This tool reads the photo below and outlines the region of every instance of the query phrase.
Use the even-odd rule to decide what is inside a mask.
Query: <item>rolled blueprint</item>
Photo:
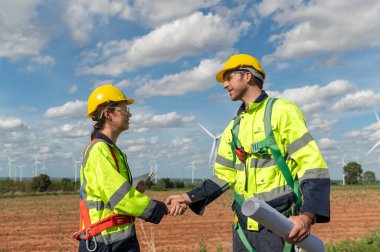
[[[262,225],[271,230],[279,236],[284,237],[289,234],[292,229],[294,225],[292,222],[265,202],[259,199],[252,197],[245,201],[242,206],[242,212],[244,215],[253,219]],[[324,252],[324,245],[322,241],[314,235],[310,234],[307,238],[298,244],[297,246],[309,252]]]

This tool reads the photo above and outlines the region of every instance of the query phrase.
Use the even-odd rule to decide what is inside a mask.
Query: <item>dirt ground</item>
[[[0,251],[77,251],[78,242],[71,238],[78,225],[79,214],[78,209],[78,195],[58,195],[56,196],[47,196],[0,199]],[[233,197],[232,192],[227,192],[208,207],[203,217],[199,217],[189,211],[182,216],[165,218],[159,225],[155,225],[140,221],[136,222],[138,237],[142,251],[199,251],[201,244],[205,244],[208,251],[217,251],[218,247],[225,251],[231,251],[233,213],[229,207]],[[327,224],[317,224],[313,226],[312,233],[319,237],[325,242],[335,242],[346,239],[356,239],[371,234],[380,227],[380,191],[370,190],[333,190],[331,194],[331,222]],[[157,192],[149,194],[155,199],[164,200],[171,192]],[[149,249],[149,244],[154,246],[156,250]]]

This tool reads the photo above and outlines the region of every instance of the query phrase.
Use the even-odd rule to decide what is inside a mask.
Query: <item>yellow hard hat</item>
[[[224,75],[226,71],[242,68],[244,69],[251,70],[248,68],[253,68],[257,73],[257,75],[251,71],[250,72],[255,76],[263,80],[265,79],[266,75],[259,61],[254,57],[250,55],[246,54],[238,54],[231,56],[226,62],[222,70],[219,71],[216,75],[216,80],[221,83],[224,82]]]
[[[121,90],[110,84],[109,84],[98,87],[90,94],[87,104],[88,110],[88,117],[92,117],[93,113],[97,110],[98,106],[104,103],[111,102],[122,102],[122,101],[127,103],[127,105],[132,104],[134,103],[134,99],[130,98],[126,98],[126,97]]]

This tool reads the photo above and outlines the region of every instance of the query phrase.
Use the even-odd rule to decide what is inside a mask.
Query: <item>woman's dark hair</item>
[[[101,129],[102,129],[103,126],[105,121],[105,117],[103,116],[105,108],[111,111],[115,110],[114,109],[114,107],[116,107],[118,103],[116,102],[110,102],[102,104],[101,104],[96,111],[93,116],[92,119],[94,122],[93,126],[93,130],[91,134],[91,140],[93,140],[97,131]]]

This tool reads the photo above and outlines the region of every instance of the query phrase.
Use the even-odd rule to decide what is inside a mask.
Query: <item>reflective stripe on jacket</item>
[[[114,145],[103,140],[96,140],[88,146],[85,154],[81,168],[80,176],[81,184],[81,194],[84,201],[89,210],[89,215],[92,224],[111,215],[117,213],[117,214],[135,216],[145,220],[150,217],[156,205],[155,202],[145,195],[137,191],[132,185],[132,177],[127,162],[127,157]],[[134,223],[126,223],[106,230],[96,237],[96,240],[109,244],[135,235],[135,230]],[[119,173],[117,167],[110,151],[110,147],[112,148],[118,161]]]

